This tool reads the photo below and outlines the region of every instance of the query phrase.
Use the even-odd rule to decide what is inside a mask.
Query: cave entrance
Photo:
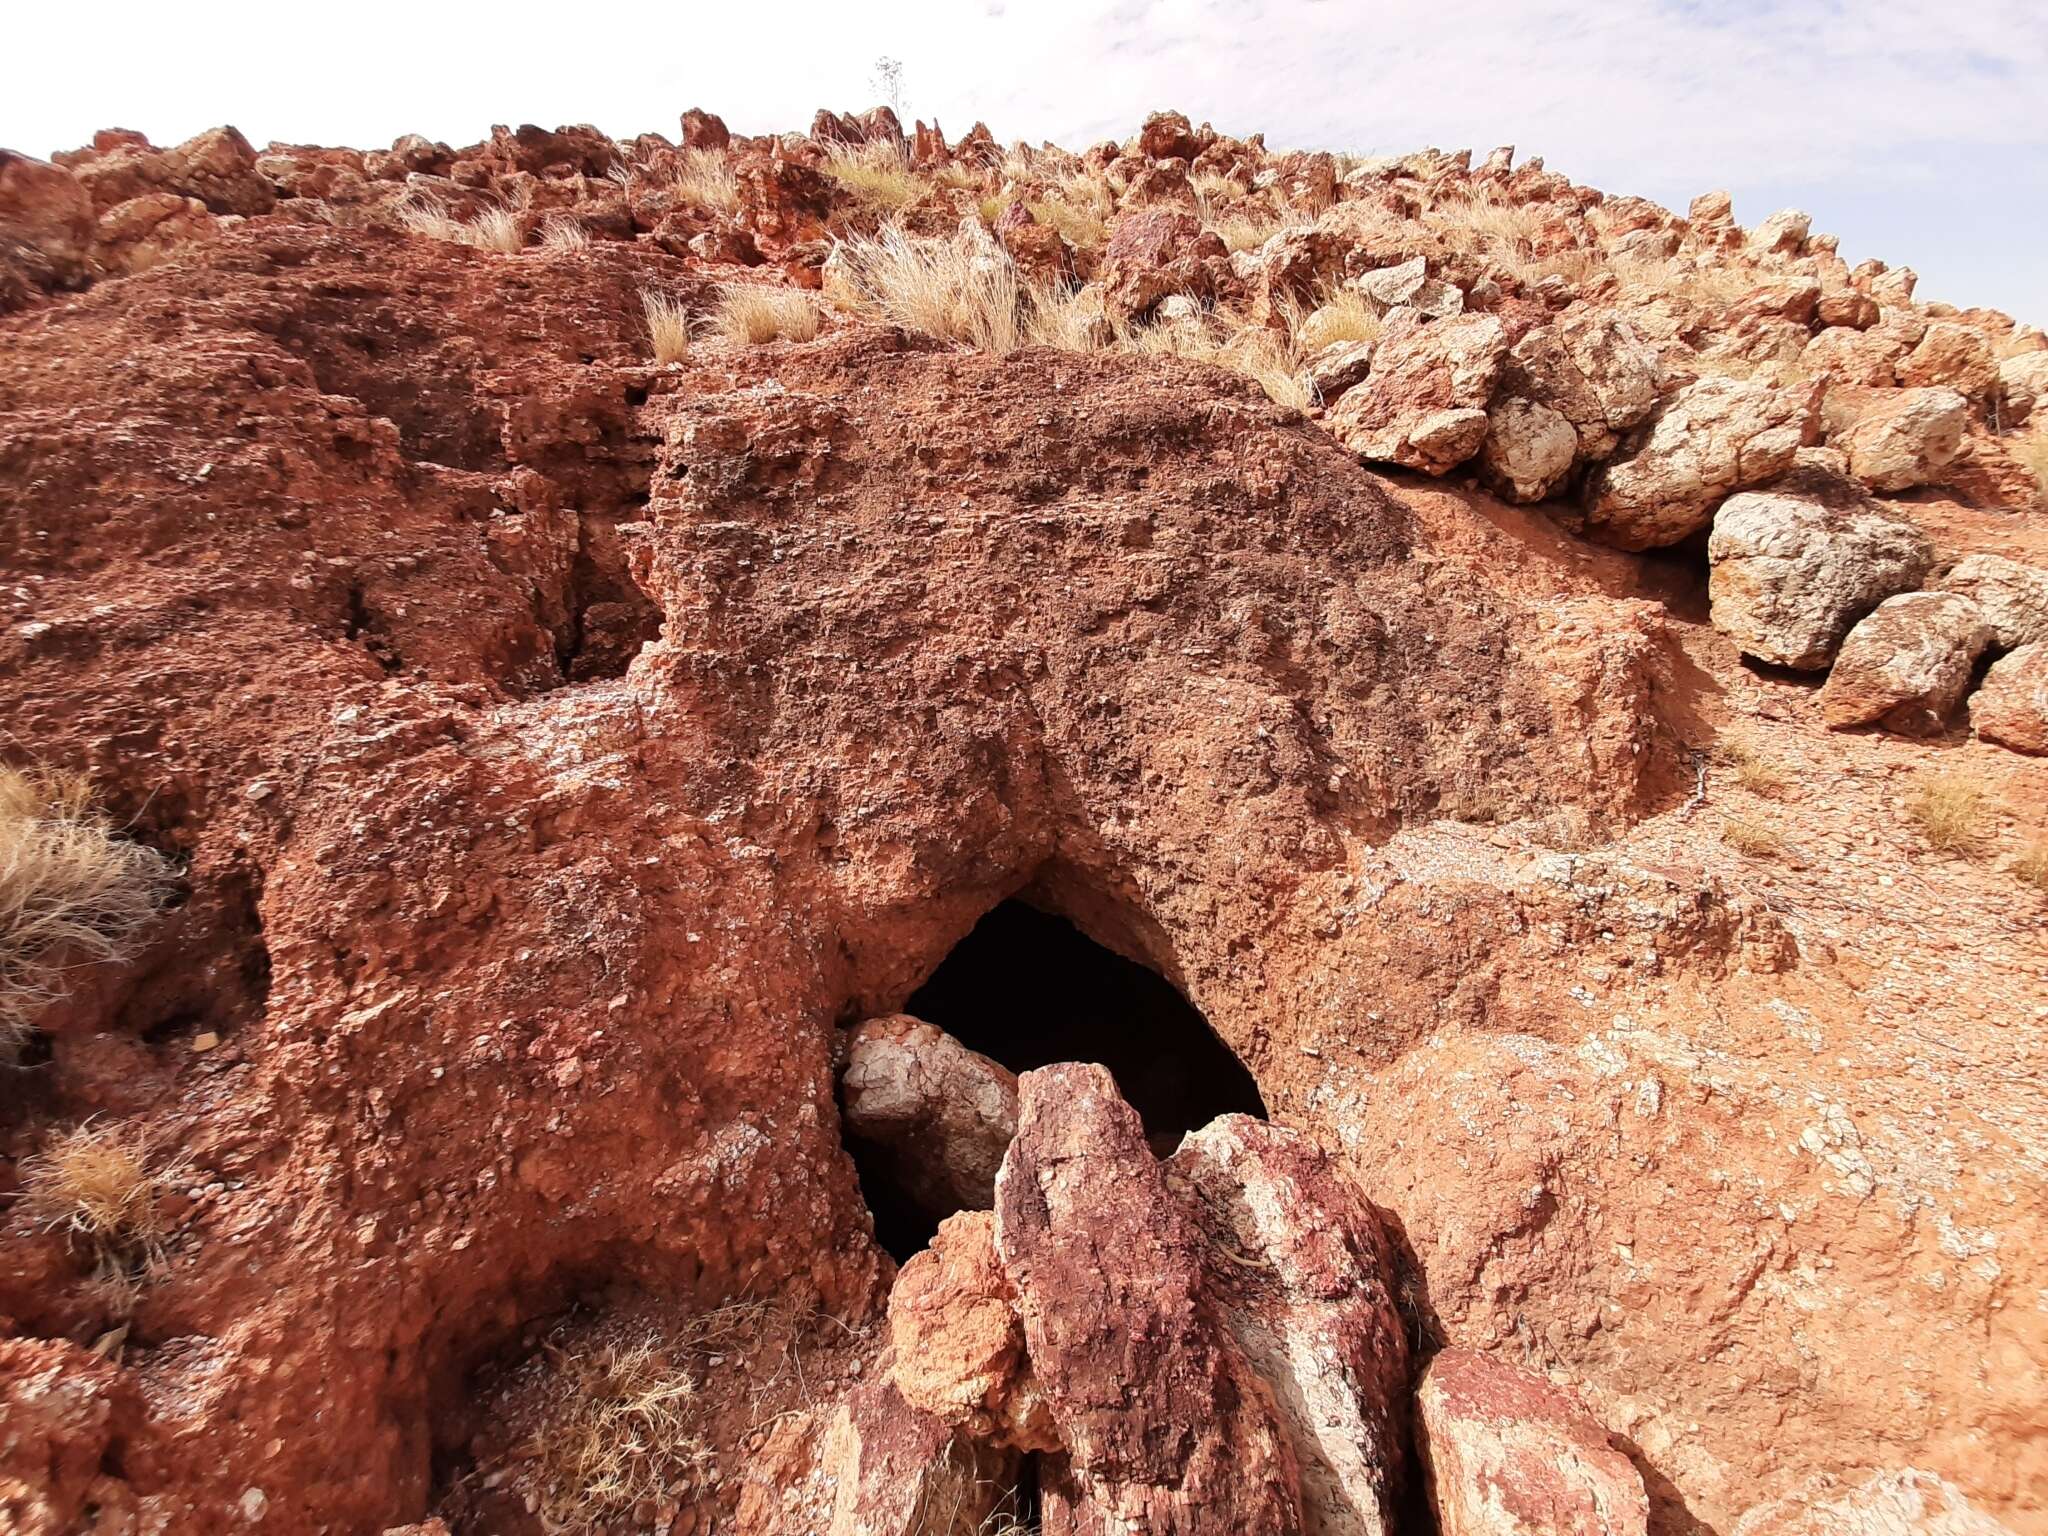
[[[1187,999],[1161,975],[1092,941],[1065,919],[1011,898],[988,912],[905,1003],[904,1011],[943,1030],[971,1049],[1018,1073],[1067,1060],[1098,1063],[1110,1071],[1121,1093],[1141,1117],[1155,1153],[1167,1156],[1186,1133],[1232,1111],[1266,1119],[1264,1101],[1250,1072]],[[887,1159],[874,1156],[855,1139],[851,1146],[881,1245],[900,1261],[928,1245],[943,1214],[919,1208],[900,1186]]]

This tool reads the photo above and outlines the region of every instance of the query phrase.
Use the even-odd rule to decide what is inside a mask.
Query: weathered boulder
[[[1191,160],[1199,153],[1202,147],[1187,117],[1180,112],[1168,110],[1152,113],[1145,119],[1138,137],[1138,152],[1152,159],[1174,159]]]
[[[2048,570],[1997,555],[1977,554],[1964,557],[1937,583],[1940,590],[1962,594],[1974,602],[1990,626],[1998,649],[2008,649],[2048,639]]]
[[[1933,561],[1932,546],[1916,525],[1864,498],[1778,491],[1743,492],[1728,498],[1715,513],[1708,548],[1711,621],[1749,656],[1777,665],[1809,670],[1826,668],[1853,624],[1887,598],[1918,587]]]
[[[1968,402],[1954,389],[1929,387],[1879,393],[1849,428],[1833,441],[1847,456],[1851,472],[1873,491],[1894,492],[1939,481],[1941,470],[1954,460],[1961,448],[1969,420]]]
[[[150,268],[180,245],[217,238],[221,222],[196,199],[172,193],[148,193],[112,207],[100,216],[96,229],[97,260],[102,269],[110,275],[132,274]]]
[[[1911,1469],[1876,1474],[1853,1488],[1845,1488],[1834,1476],[1819,1476],[1791,1494],[1748,1510],[1735,1525],[1733,1536],[2014,1536],[2010,1527],[1976,1510],[1953,1484],[1928,1472]]]
[[[964,1211],[942,1222],[932,1244],[903,1265],[889,1299],[889,1337],[892,1354],[891,1378],[909,1403],[968,1434],[1020,1450],[1058,1450],[1043,1400],[1026,1357],[1022,1324],[995,1249],[993,1216],[987,1211]]]
[[[1996,399],[2001,386],[1999,366],[1987,338],[1975,328],[1954,321],[1931,322],[1916,347],[1897,365],[1896,378],[1901,386],[1947,386],[1980,403]]]
[[[38,291],[78,286],[90,276],[95,217],[92,203],[82,183],[67,169],[7,150],[0,150],[0,314],[27,302]]]
[[[1577,458],[1579,439],[1570,421],[1549,406],[1518,396],[1509,396],[1497,401],[1488,413],[1488,430],[1480,458],[1481,474],[1486,483],[1505,498],[1517,502],[1538,502],[1556,495],[1568,481]]]
[[[1719,502],[1731,493],[1765,483],[1790,469],[1800,447],[1817,437],[1820,381],[1801,389],[1777,389],[1761,383],[1708,376],[1678,391],[1621,453],[1595,472],[1588,484],[1585,529],[1590,536],[1624,549],[1643,549],[1676,543],[1706,526]]]
[[[1420,1418],[1418,1438],[1441,1536],[1640,1536],[1647,1530],[1648,1502],[1639,1473],[1580,1402],[1539,1375],[1476,1350],[1454,1347],[1441,1351],[1431,1363],[1416,1394]]]
[[[1970,722],[1977,735],[2028,754],[2048,754],[2048,640],[2020,646],[1993,663],[1969,703]]]
[[[1906,735],[1940,732],[1967,687],[1977,659],[1992,641],[1992,632],[1979,608],[1966,597],[1944,592],[1912,592],[1891,597],[1851,630],[1818,697],[1826,725],[1837,730],[1875,722]]]
[[[1167,295],[1183,294],[1202,299],[1213,296],[1221,274],[1229,271],[1229,254],[1220,236],[1204,228],[1191,212],[1162,208],[1128,214],[1117,222],[1105,251],[1100,272],[1106,308],[1129,319],[1144,318]]]
[[[1005,1067],[967,1048],[947,1032],[905,1014],[867,1020],[849,1033],[842,1084],[847,1131],[886,1152],[901,1186],[925,1212],[942,1216],[965,1208],[988,1209],[993,1203],[996,1174],[1018,1123],[1016,1079]]]
[[[1811,216],[1802,210],[1786,209],[1769,216],[1752,232],[1747,243],[1752,252],[1760,254],[1776,253],[1798,255],[1805,245],[1811,228]]]
[[[1294,1131],[1231,1114],[1188,1136],[1168,1163],[1169,1179],[1190,1188],[1210,1239],[1209,1292],[1237,1344],[1273,1394],[1300,1470],[1303,1530],[1326,1536],[1384,1536],[1398,1528],[1398,1509],[1409,1480],[1409,1360],[1404,1323],[1394,1301],[1394,1253],[1381,1216],[1338,1170],[1324,1150]]]
[[[1305,369],[1307,379],[1318,399],[1329,403],[1360,383],[1369,375],[1375,344],[1369,341],[1338,341],[1322,347],[1310,356]]]
[[[1502,393],[1527,397],[1566,418],[1578,437],[1578,457],[1584,461],[1603,459],[1613,452],[1622,433],[1642,422],[1656,405],[1659,368],[1656,355],[1625,318],[1610,310],[1576,305],[1549,324],[1532,328],[1515,343],[1503,371]]]
[[[1477,453],[1488,435],[1487,410],[1507,351],[1506,334],[1496,317],[1477,314],[1396,329],[1393,325],[1377,349],[1366,382],[1345,393],[1325,418],[1325,427],[1365,460],[1395,463],[1440,476]]]
[[[692,107],[681,114],[680,123],[681,145],[687,148],[723,151],[730,146],[730,132],[721,117]]]
[[[1429,318],[1446,318],[1462,313],[1465,298],[1460,290],[1448,283],[1429,277],[1426,258],[1417,256],[1402,263],[1366,272],[1357,281],[1357,286],[1383,310],[1406,306]]]
[[[941,1420],[910,1405],[891,1382],[877,1380],[856,1388],[843,1403],[826,1434],[821,1461],[837,1482],[828,1536],[978,1536],[1015,1480],[1015,1458],[988,1445],[959,1437]]]
[[[151,192],[167,192],[197,199],[215,214],[255,215],[272,211],[276,202],[275,188],[258,170],[256,153],[241,133],[233,127],[218,127],[168,149],[157,150],[146,143],[123,142],[80,161],[74,170],[100,211]]]
[[[2007,357],[1999,363],[2000,383],[2004,402],[2003,419],[2009,424],[2019,425],[2031,417],[2039,401],[2048,396],[2048,351],[2030,351]]]
[[[1910,348],[1896,333],[1880,330],[1863,330],[1831,325],[1814,334],[1801,351],[1800,362],[1810,373],[1828,372],[1834,382],[1861,387],[1891,389],[1895,384],[1896,368]]]
[[[1018,1131],[997,1180],[996,1246],[1017,1299],[1030,1358],[1065,1452],[1041,1460],[1046,1530],[1247,1533],[1291,1533],[1301,1529],[1300,1473],[1271,1397],[1204,1300],[1202,1233],[1173,1195],[1148,1146],[1142,1124],[1100,1066],[1064,1064],[1022,1074]]]

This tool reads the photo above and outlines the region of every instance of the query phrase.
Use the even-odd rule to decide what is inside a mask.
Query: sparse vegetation
[[[688,352],[690,337],[690,323],[688,313],[681,301],[670,295],[645,290],[641,295],[644,315],[657,363],[665,366],[683,360]]]
[[[26,1039],[35,1014],[62,992],[63,971],[73,965],[120,960],[168,894],[173,875],[171,863],[153,850],[118,835],[111,822],[94,809],[89,787],[81,777],[0,768],[0,1064],[13,1060]]]
[[[1205,216],[1205,221],[1219,236],[1232,253],[1260,249],[1274,235],[1300,223],[1296,218],[1255,208]]]
[[[1761,822],[1750,818],[1730,817],[1722,821],[1720,830],[1724,841],[1744,857],[1752,859],[1774,858],[1785,849],[1784,839],[1773,829]]]
[[[718,332],[733,342],[756,346],[780,339],[806,342],[816,336],[820,323],[818,307],[808,294],[797,290],[739,283],[724,288],[712,320]]]
[[[1924,776],[1907,801],[1907,812],[1931,849],[1971,856],[1981,851],[1986,833],[1987,807],[1984,786],[1975,777],[1956,773],[1929,773]]]
[[[160,1212],[161,1198],[183,1173],[183,1161],[157,1162],[143,1133],[118,1123],[89,1121],[55,1137],[44,1150],[22,1162],[22,1197],[34,1221],[46,1230],[64,1231],[69,1242],[84,1246],[94,1259],[94,1284],[112,1311],[129,1311],[143,1279],[162,1265],[165,1235]]]
[[[1062,197],[1028,201],[1026,205],[1034,220],[1052,228],[1075,249],[1090,249],[1104,245],[1110,233],[1106,212],[1094,205],[1071,202]],[[1105,188],[1102,196],[1107,202],[1107,193]]]
[[[1178,356],[1235,371],[1253,379],[1275,403],[1303,410],[1313,403],[1312,391],[1300,370],[1300,362],[1287,335],[1267,327],[1233,324],[1230,320],[1211,315],[1198,322],[1153,325],[1130,332],[1124,342],[1133,352]]]
[[[2023,882],[2048,894],[2048,836],[2035,836],[2024,845],[2013,861],[2012,872]]]
[[[839,249],[852,285],[852,299],[860,309],[907,329],[1000,354],[1012,351],[1026,339],[1021,305],[1024,297],[1015,267],[1000,251],[959,235],[941,239],[918,239],[891,224],[874,236],[848,240]]]
[[[1365,294],[1355,289],[1334,289],[1319,295],[1315,307],[1304,314],[1297,310],[1285,316],[1302,352],[1313,353],[1333,344],[1355,342],[1378,342],[1384,326],[1379,311]]]
[[[661,1335],[650,1331],[604,1342],[577,1354],[551,1344],[552,1383],[543,1423],[532,1442],[542,1518],[555,1531],[585,1531],[689,1483],[709,1462],[708,1446],[690,1431],[687,1410],[699,1384]]]
[[[731,212],[738,204],[737,178],[725,152],[699,148],[678,150],[670,179],[671,186],[686,202],[705,210],[722,213]]]
[[[907,206],[921,195],[925,186],[911,169],[901,145],[883,143],[858,146],[835,146],[827,153],[822,170],[868,207],[890,214]]]
[[[538,244],[541,250],[552,255],[572,255],[588,250],[592,242],[588,231],[579,221],[563,216],[555,216],[546,220],[540,230]]]
[[[2012,434],[2003,440],[2004,445],[2015,460],[2032,476],[2043,495],[2048,495],[2048,432],[2037,427],[2033,432]],[[2047,404],[2040,409],[2048,409]]]
[[[397,216],[401,225],[411,233],[500,253],[513,253],[523,248],[524,242],[518,219],[504,208],[488,209],[466,222],[454,219],[443,206],[433,202],[421,201],[406,204],[399,209]]]
[[[1739,784],[1747,791],[1762,796],[1774,796],[1787,787],[1789,780],[1779,764],[1747,742],[1727,741],[1720,745],[1717,755]]]

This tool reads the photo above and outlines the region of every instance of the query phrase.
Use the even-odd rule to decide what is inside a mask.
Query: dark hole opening
[[[1266,1119],[1266,1108],[1252,1075],[1188,1000],[1160,975],[1095,943],[1064,919],[1012,899],[989,911],[909,999],[903,1011],[945,1030],[970,1048],[1017,1072],[1065,1061],[1096,1062],[1106,1067],[1143,1122],[1156,1154],[1170,1154],[1184,1133],[1232,1111]],[[929,1245],[940,1217],[918,1207],[900,1188],[886,1158],[872,1155],[855,1139],[851,1146],[881,1245],[900,1261]]]

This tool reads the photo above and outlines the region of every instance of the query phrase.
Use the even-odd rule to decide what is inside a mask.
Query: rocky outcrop
[[[1395,328],[1378,344],[1366,382],[1344,394],[1325,416],[1325,425],[1344,445],[1368,461],[1393,463],[1440,476],[1476,454],[1488,438],[1487,410],[1507,351],[1506,335],[1498,319],[1487,315],[1473,315]]]
[[[1213,295],[1222,276],[1229,271],[1228,253],[1221,239],[1191,214],[1169,209],[1154,209],[1127,215],[1117,222],[1102,259],[1103,301],[1111,312],[1134,320],[1147,316],[1162,299],[1175,294],[1203,300]]]
[[[1968,403],[1960,393],[1947,388],[1917,388],[1881,394],[1834,443],[1847,454],[1850,471],[1873,491],[1894,492],[1939,482],[1942,472],[1960,452],[1968,422]]]
[[[0,148],[0,314],[22,306],[42,291],[79,286],[90,276],[95,217],[91,200],[78,180],[63,168]]]
[[[892,1383],[876,1381],[857,1388],[841,1406],[825,1437],[822,1461],[837,1487],[826,1536],[982,1536],[1003,1499],[1015,1485],[1015,1459],[954,1435],[942,1421],[911,1406]]]
[[[1486,483],[1507,499],[1519,502],[1540,502],[1555,495],[1567,484],[1578,456],[1580,440],[1570,421],[1550,407],[1520,396],[1508,396],[1491,408],[1480,461],[1481,473]]]
[[[1929,323],[1918,344],[1897,364],[1896,379],[1904,387],[1927,386],[1946,387],[1983,406],[1997,399],[2001,384],[1998,362],[1985,335],[1974,328],[1955,322],[1939,320]]]
[[[1503,398],[1524,397],[1557,413],[1570,423],[1577,437],[1577,458],[1584,463],[1605,459],[1615,450],[1622,434],[1642,422],[1656,405],[1659,368],[1656,355],[1622,315],[1598,308],[1576,305],[1551,324],[1533,327],[1515,343],[1502,377]]]
[[[883,1150],[898,1184],[922,1210],[936,1217],[964,1209],[987,1209],[993,1204],[995,1177],[1017,1124],[1016,1080],[1004,1067],[966,1048],[947,1033],[905,1014],[865,1021],[849,1033],[841,1085],[848,1133]]]
[[[1717,505],[1729,494],[1765,483],[1790,470],[1800,447],[1813,441],[1818,431],[1819,386],[1783,391],[1758,383],[1707,377],[1680,390],[1658,412],[1648,427],[1596,472],[1588,483],[1584,527],[1590,536],[1623,549],[1637,550],[1673,544],[1708,526]]]
[[[1980,737],[2028,754],[2048,754],[2048,640],[2018,647],[1992,664],[1978,689],[1969,698],[1971,726]]]
[[[1924,735],[1943,730],[1968,685],[1977,659],[1992,642],[1992,630],[1971,600],[1951,593],[1911,592],[1889,598],[1848,633],[1818,699],[1824,720],[1836,730],[1875,722],[1900,733]]]
[[[1423,1462],[1439,1531],[1448,1536],[1642,1536],[1648,1529],[1648,1502],[1639,1473],[1584,1407],[1567,1393],[1531,1371],[1483,1353],[1455,1347],[1440,1352],[1430,1363],[1417,1394]]]
[[[1816,488],[1810,495],[1786,491],[1744,492],[1728,498],[1715,513],[1708,548],[1711,621],[1747,655],[1771,664],[1806,670],[1826,669],[1853,624],[1889,597],[1918,588],[1933,561],[1933,547],[1915,525],[1869,500]]]

